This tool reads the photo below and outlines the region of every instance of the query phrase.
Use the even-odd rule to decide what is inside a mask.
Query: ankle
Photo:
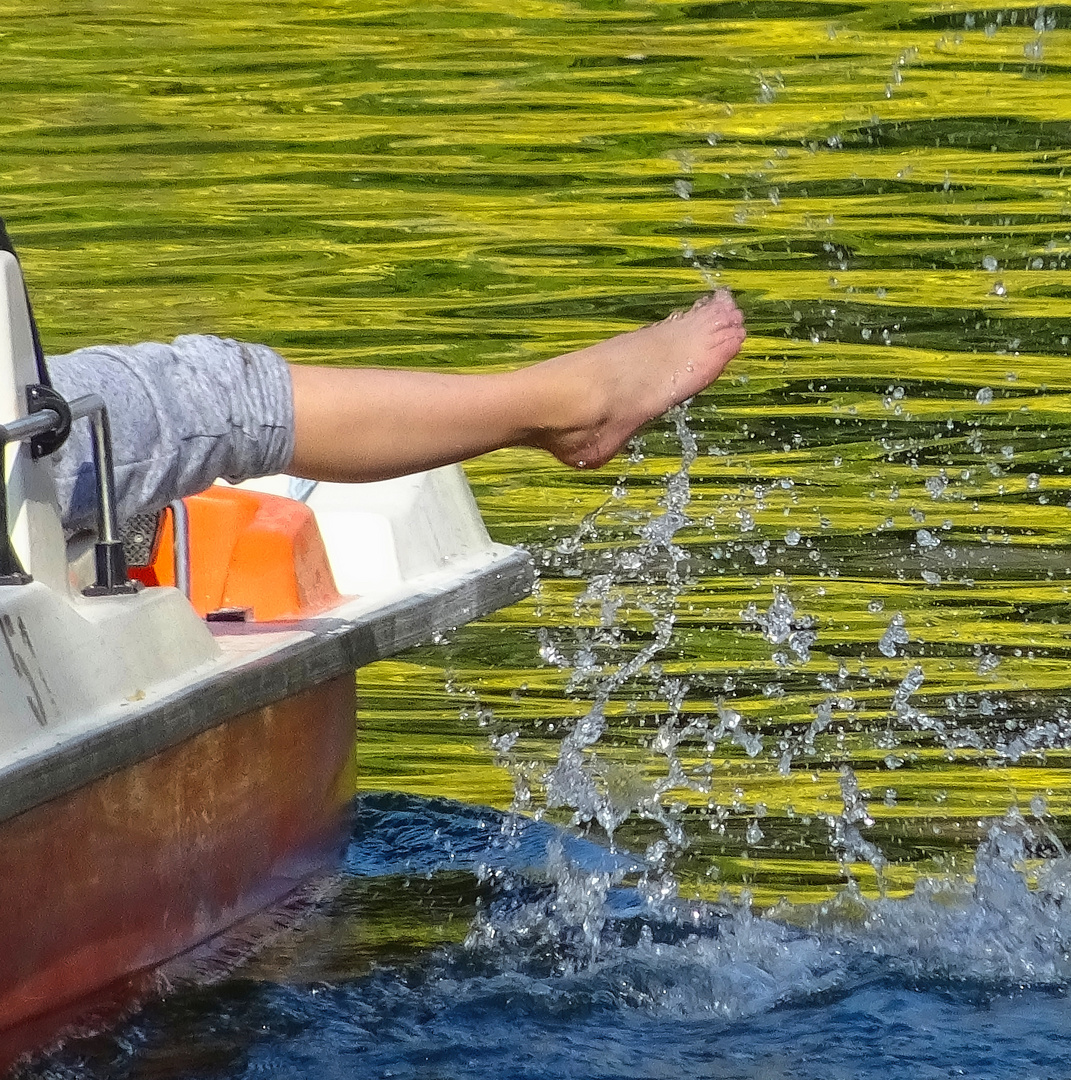
[[[531,423],[523,444],[547,451],[564,463],[577,468],[593,467],[603,463],[599,458],[599,434],[612,418],[613,402],[605,380],[593,372],[580,354],[570,353],[517,372],[527,376],[527,385],[524,391]]]

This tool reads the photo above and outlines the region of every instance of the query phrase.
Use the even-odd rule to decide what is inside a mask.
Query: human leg
[[[507,373],[464,375],[368,368],[329,368],[294,365],[291,370],[294,392],[294,454],[289,470],[299,476],[346,482],[384,479],[463,460],[506,446],[540,447],[574,468],[595,468],[611,459],[639,426],[713,383],[744,342],[743,317],[727,291],[721,290],[699,300],[690,310],[589,347]]]

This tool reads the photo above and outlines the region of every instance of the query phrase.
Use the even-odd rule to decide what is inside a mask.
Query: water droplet
[[[986,387],[979,389],[975,396],[975,400],[980,404],[986,405],[991,403],[994,397],[992,388]]]
[[[994,272],[998,270],[999,266],[997,259],[991,255],[986,255],[982,260],[982,265],[985,270],[990,272]]]
[[[767,640],[778,645],[787,643],[802,664],[810,661],[810,649],[818,637],[815,631],[816,621],[812,616],[798,614],[788,594],[775,587],[773,601],[767,611],[761,613],[753,602],[741,614],[742,621],[757,624],[762,630]],[[783,667],[790,661],[785,653],[780,653],[773,658]]]
[[[942,471],[939,475],[928,478],[925,482],[925,487],[932,499],[936,500],[940,498],[948,486],[948,480],[942,469]]]
[[[885,656],[893,659],[897,654],[897,646],[907,644],[910,639],[905,627],[905,621],[902,613],[897,612],[892,618],[886,630],[880,639],[878,645],[878,649]]]

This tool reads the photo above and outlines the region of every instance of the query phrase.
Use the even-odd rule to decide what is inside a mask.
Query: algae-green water
[[[272,2],[0,1],[3,214],[18,245],[48,351],[204,331],[268,343],[294,361],[495,371],[575,348],[664,315],[713,285],[731,286],[747,316],[749,339],[724,379],[601,471],[578,473],[527,450],[497,452],[466,467],[492,536],[531,548],[541,574],[533,599],[361,675],[361,789],[524,810],[609,847],[672,873],[684,899],[747,898],[793,925],[831,908],[916,897],[915,883],[969,875],[997,817],[1033,837],[1022,872],[1060,850],[1068,820],[1071,587],[1071,303],[1071,15],[1066,7],[943,3],[462,0],[441,4],[276,0]],[[442,895],[416,921],[395,896],[378,907],[361,894],[380,957],[465,937],[475,916],[445,921]],[[595,712],[603,728],[561,768],[562,742]]]

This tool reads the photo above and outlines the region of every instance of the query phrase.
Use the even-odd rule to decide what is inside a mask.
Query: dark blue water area
[[[254,959],[216,984],[178,986],[109,1033],[75,1041],[24,1072],[27,1077],[181,1080],[389,1077],[416,1080],[572,1080],[678,1077],[914,1080],[953,1077],[1065,1080],[1071,1076],[1071,1006],[1057,956],[1048,967],[1032,954],[1009,962],[1009,934],[1026,934],[1015,956],[1064,948],[1060,896],[1038,913],[1033,895],[999,874],[999,913],[986,909],[987,897],[969,897],[952,919],[948,897],[873,909],[860,921],[802,929],[734,907],[674,901],[636,883],[629,860],[543,823],[517,820],[484,808],[392,795],[361,798],[343,873],[319,908]]]

